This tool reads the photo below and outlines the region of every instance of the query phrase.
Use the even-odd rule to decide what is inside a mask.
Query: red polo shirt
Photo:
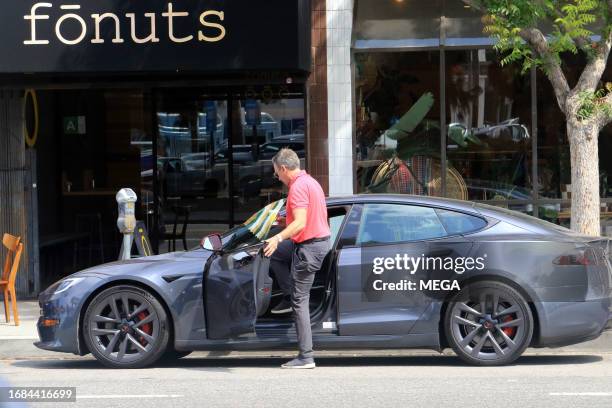
[[[289,185],[289,191],[287,201],[287,211],[286,222],[288,226],[294,219],[293,210],[297,208],[307,208],[307,216],[306,225],[303,230],[291,238],[296,244],[312,238],[320,238],[330,236],[330,230],[327,217],[327,211],[325,197],[324,193],[319,183],[302,169],[297,175],[290,180]]]

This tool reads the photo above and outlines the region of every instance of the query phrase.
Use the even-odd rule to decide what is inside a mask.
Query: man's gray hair
[[[277,167],[284,166],[289,170],[294,170],[300,168],[300,160],[296,152],[289,148],[282,148],[272,159],[272,161]]]

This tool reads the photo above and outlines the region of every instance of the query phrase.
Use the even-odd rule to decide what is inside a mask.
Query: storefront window
[[[130,188],[137,194],[136,217],[150,229],[153,215],[153,135],[150,112],[151,102],[150,94],[142,89],[92,89],[88,90],[51,90],[39,92],[40,134],[36,145],[37,177],[39,208],[38,221],[42,288],[61,277],[78,269],[118,259],[121,237],[117,227],[117,203],[114,195],[122,188]]]
[[[534,82],[530,72],[522,74],[520,64],[500,65],[500,55],[492,48],[493,40],[484,32],[483,15],[461,1],[434,2],[357,0],[354,36],[354,65],[357,192],[385,192],[442,195],[452,198],[485,202],[534,215],[569,227],[572,188],[569,145],[566,133],[566,120],[559,108],[549,80],[539,69]],[[602,233],[612,236],[612,161],[604,159],[612,154],[612,126],[606,126],[599,136],[599,154]],[[574,87],[585,64],[583,56],[563,55],[563,65],[570,87]],[[604,72],[600,88],[612,80],[612,64]],[[444,96],[445,118],[440,120],[440,95]],[[532,128],[532,110],[537,111],[537,133]],[[540,28],[547,34],[553,29],[549,24]],[[446,141],[440,146],[441,133],[446,133]],[[442,80],[439,73],[441,68],[445,71]]]
[[[445,46],[461,46],[484,45],[493,44],[493,40],[483,34],[484,25],[482,22],[482,14],[463,2],[459,0],[457,1],[446,1],[444,7],[445,25],[444,23],[445,41]]]
[[[374,0],[357,0],[356,5],[356,19],[355,26],[356,48],[363,48],[373,47],[384,48],[426,46],[439,46],[440,17],[442,10],[441,0],[431,0],[426,2],[419,0],[388,1]]]
[[[294,97],[261,99],[261,90],[250,89],[242,93],[224,94],[207,91],[167,91],[160,94],[157,104],[158,137],[157,142],[157,237],[160,252],[196,247],[203,236],[210,233],[223,231],[234,224],[243,222],[252,214],[267,204],[284,196],[286,191],[281,182],[273,177],[272,157],[283,147],[293,148],[302,160],[302,167],[305,168],[305,122],[303,94],[299,93]],[[264,95],[270,95],[267,87]]]
[[[387,192],[426,195],[442,195],[441,177],[439,91],[439,52],[424,51],[420,52],[392,53],[360,53],[355,55],[356,64],[357,160],[357,172],[359,192]]]
[[[230,200],[227,163],[218,163],[218,156],[227,146],[227,104],[225,95],[210,95],[205,93],[179,92],[170,91],[161,94],[158,100],[156,113],[158,125],[157,152],[157,237],[160,251],[192,248],[198,245],[200,239],[209,232],[203,225],[211,224],[220,231],[229,223],[228,200]]]
[[[232,138],[233,158],[233,194],[235,213],[234,222],[243,222],[253,213],[269,203],[286,195],[286,189],[280,181],[273,177],[274,173],[272,158],[282,148],[287,147],[293,149],[297,153],[301,163],[301,168],[305,168],[305,133],[304,99],[300,97],[293,99],[244,99],[236,100],[233,106],[234,112],[234,117],[240,119],[240,126],[234,126]]]
[[[531,118],[530,83],[528,75],[521,75],[517,66],[500,67],[497,54],[492,50],[475,49],[469,50],[447,51],[446,56],[446,69],[447,154],[448,159],[447,196],[472,200],[532,200],[531,177]],[[523,205],[512,205],[513,209],[529,211],[533,208]]]

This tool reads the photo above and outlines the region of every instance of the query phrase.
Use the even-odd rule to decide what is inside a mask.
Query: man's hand
[[[294,218],[293,222],[289,225],[282,231],[278,234],[264,241],[266,245],[264,249],[264,255],[269,258],[276,250],[279,244],[282,239],[279,240],[279,237],[285,239],[282,237],[292,237],[302,231],[306,224],[307,216],[307,208],[295,208],[293,211]]]
[[[279,242],[277,236],[273,236],[272,238],[265,240],[266,244],[264,248],[264,254],[266,257],[270,257],[276,250]]]

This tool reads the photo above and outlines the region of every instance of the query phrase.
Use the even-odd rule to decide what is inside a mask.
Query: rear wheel
[[[161,304],[152,294],[138,287],[127,285],[123,285],[105,289],[93,299],[86,311],[83,322],[83,335],[87,346],[96,359],[106,366],[114,368],[141,368],[152,364],[156,361],[166,352],[169,339],[169,323],[166,312]]]
[[[445,331],[448,343],[459,357],[470,364],[491,366],[508,364],[516,360],[530,344],[533,334],[533,315],[525,299],[517,290],[503,283],[490,282],[477,282],[466,287],[451,300],[445,316]]]

